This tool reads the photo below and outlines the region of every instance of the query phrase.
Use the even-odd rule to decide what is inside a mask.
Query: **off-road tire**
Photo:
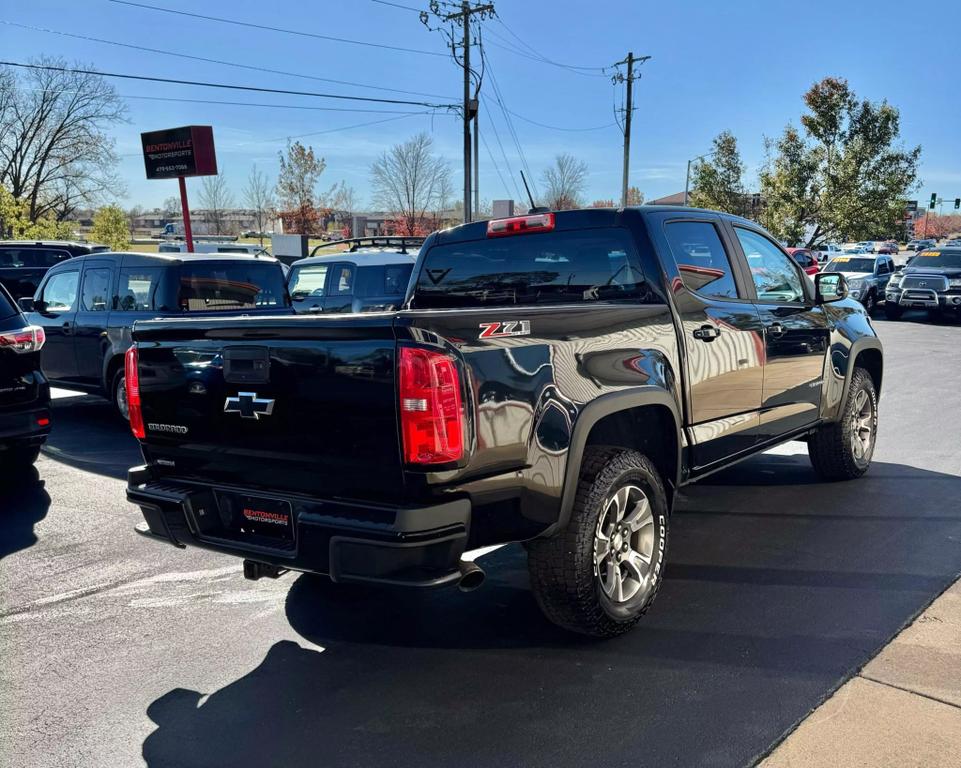
[[[863,475],[869,467],[876,442],[878,417],[877,412],[877,396],[873,380],[866,369],[857,367],[854,371],[846,400],[843,404],[837,421],[824,424],[809,438],[808,449],[810,460],[817,474],[824,480],[834,481],[855,479]],[[855,455],[853,444],[853,420],[857,396],[860,391],[865,391],[872,404],[873,415],[872,434],[872,442],[865,460],[859,460]]]
[[[574,632],[600,638],[614,637],[630,630],[647,610],[655,598],[662,579],[668,540],[669,508],[663,482],[651,461],[636,451],[613,448],[590,447],[585,451],[573,508],[568,526],[554,537],[530,542],[528,549],[528,565],[533,593],[542,611],[553,623]],[[613,603],[604,594],[594,568],[595,534],[606,504],[616,490],[630,484],[641,489],[649,501],[654,521],[654,543],[650,570],[652,585],[627,603]]]
[[[902,316],[903,312],[902,307],[895,303],[887,302],[886,300],[884,309],[886,318],[889,320],[899,320]]]

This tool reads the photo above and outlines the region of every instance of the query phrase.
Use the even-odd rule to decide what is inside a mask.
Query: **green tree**
[[[898,110],[884,101],[859,100],[844,79],[826,78],[813,86],[803,97],[808,111],[801,116],[801,129],[789,125],[779,139],[768,143],[768,160],[760,175],[762,197],[765,204],[761,219],[763,224],[777,236],[792,243],[806,241],[807,247],[816,247],[826,242],[887,237],[901,233],[905,197],[916,185],[921,148],[905,149],[900,145],[900,120]]]
[[[17,239],[64,239],[72,237],[73,226],[68,222],[58,221],[52,216],[44,216],[31,221],[30,214],[30,205],[27,199],[17,199],[4,187],[0,185],[0,239],[6,238]]]
[[[714,138],[712,153],[696,162],[692,168],[691,190],[689,200],[691,206],[716,210],[738,215],[748,215],[750,211],[750,200],[742,181],[745,168],[740,156],[736,139],[730,131],[724,131]]]
[[[130,248],[130,231],[127,218],[122,208],[114,203],[98,209],[94,216],[91,237],[93,241],[108,245],[114,251],[124,251]]]

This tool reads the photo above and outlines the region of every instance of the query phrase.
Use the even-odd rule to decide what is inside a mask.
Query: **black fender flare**
[[[862,336],[856,340],[851,346],[848,352],[848,359],[846,369],[844,373],[844,383],[841,397],[838,407],[838,414],[847,399],[855,368],[857,359],[861,353],[867,350],[875,350],[881,355],[883,367],[883,347],[880,339],[874,336]],[[880,382],[878,382],[878,395],[880,398]]]
[[[545,534],[551,535],[566,527],[570,519],[574,504],[583,456],[591,430],[601,419],[613,414],[639,407],[655,405],[667,407],[672,415],[676,432],[676,475],[672,478],[665,478],[676,489],[681,485],[683,439],[680,409],[673,395],[665,389],[655,386],[644,386],[628,390],[606,394],[590,402],[583,407],[575,420],[567,457],[564,481],[558,520]]]

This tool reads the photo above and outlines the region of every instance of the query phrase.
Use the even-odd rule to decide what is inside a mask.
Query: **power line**
[[[523,46],[546,62],[558,66],[570,69],[587,70],[597,71],[604,74],[608,68],[603,66],[599,67],[595,66],[581,66],[561,63],[552,60],[548,58],[521,39],[500,17],[496,17],[498,21],[505,30]]]
[[[415,101],[314,92],[206,82],[117,73],[110,73],[101,71],[4,61],[0,61],[0,65],[41,70],[93,75],[114,78],[223,89],[305,96],[365,102],[409,105],[426,107],[430,109],[454,109],[458,105],[448,104],[439,104]]]
[[[372,2],[387,6],[391,6],[400,9],[408,10],[419,13],[423,10],[421,9],[393,2],[389,2],[388,0],[370,0]]]
[[[486,140],[486,136],[481,135],[481,139],[496,173],[502,184],[504,189],[508,196],[512,196],[508,186],[493,154]]]
[[[303,138],[348,130],[375,125],[414,116],[430,114],[430,111],[418,111],[379,120],[365,122],[356,124],[296,135],[292,135],[250,143],[249,144],[281,141],[298,138]]]
[[[520,49],[515,44],[490,29],[489,33],[502,42],[501,43],[489,42],[493,46],[522,57],[544,64],[550,65],[584,77],[607,77],[603,68],[583,67],[563,63],[547,58],[528,46],[531,53]],[[596,71],[585,71],[587,70],[598,70]]]
[[[510,110],[506,110],[513,116],[526,122],[542,128],[553,130],[576,132],[580,132],[600,130],[615,126],[614,122],[604,124],[599,126],[589,127],[565,127],[549,125],[532,120]]]
[[[120,93],[116,95],[122,99],[130,99],[152,101],[201,104],[208,105],[218,105],[297,110],[345,113],[408,115],[412,114],[424,114],[420,112],[414,113],[407,110],[392,110],[328,107],[304,105],[266,103],[186,98],[176,97],[163,97]],[[76,94],[80,91],[65,91],[61,90],[25,88],[17,87],[17,90],[27,92],[50,92]]]
[[[538,191],[518,137],[517,133],[505,104],[491,64],[487,56],[485,51],[481,49],[482,57],[486,60],[486,65],[490,72],[492,86],[495,94],[495,98],[501,110],[510,134],[512,138],[520,160],[523,167],[530,179],[530,183],[534,186],[534,191],[536,196]]]
[[[446,53],[404,47],[325,35],[298,30],[270,26],[221,17],[212,16],[174,9],[128,0],[107,0],[113,3],[194,18],[245,27],[337,42],[417,54],[446,57]]]
[[[523,201],[524,197],[517,182],[516,178],[510,171],[510,163],[508,159],[499,135],[496,125],[490,112],[487,112],[489,123],[493,131],[507,170],[508,175],[514,186],[517,197],[515,199]]]
[[[104,44],[169,56],[268,73],[301,78],[343,85],[414,95],[428,96],[440,98],[452,98],[437,94],[406,90],[328,78],[273,69],[242,63],[216,59],[172,51],[152,48],[134,44],[98,38],[80,34],[66,32],[4,20],[0,20],[0,24],[35,31]]]

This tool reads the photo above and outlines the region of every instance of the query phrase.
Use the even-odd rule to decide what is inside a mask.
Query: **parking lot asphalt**
[[[925,324],[910,314],[901,322],[875,321],[887,355],[874,466],[861,481],[819,484],[801,443],[790,443],[686,489],[676,512],[665,582],[652,610],[631,634],[597,643],[568,635],[543,620],[528,589],[523,548],[511,545],[481,558],[489,579],[477,592],[334,589],[321,578],[289,575],[277,581],[244,582],[239,560],[199,550],[182,551],[142,539],[132,531],[141,515],[124,500],[124,470],[140,460],[135,442],[102,401],[87,397],[57,399],[51,441],[29,482],[0,494],[0,764],[15,766],[416,766],[751,765],[876,653],[961,573],[961,323]]]

